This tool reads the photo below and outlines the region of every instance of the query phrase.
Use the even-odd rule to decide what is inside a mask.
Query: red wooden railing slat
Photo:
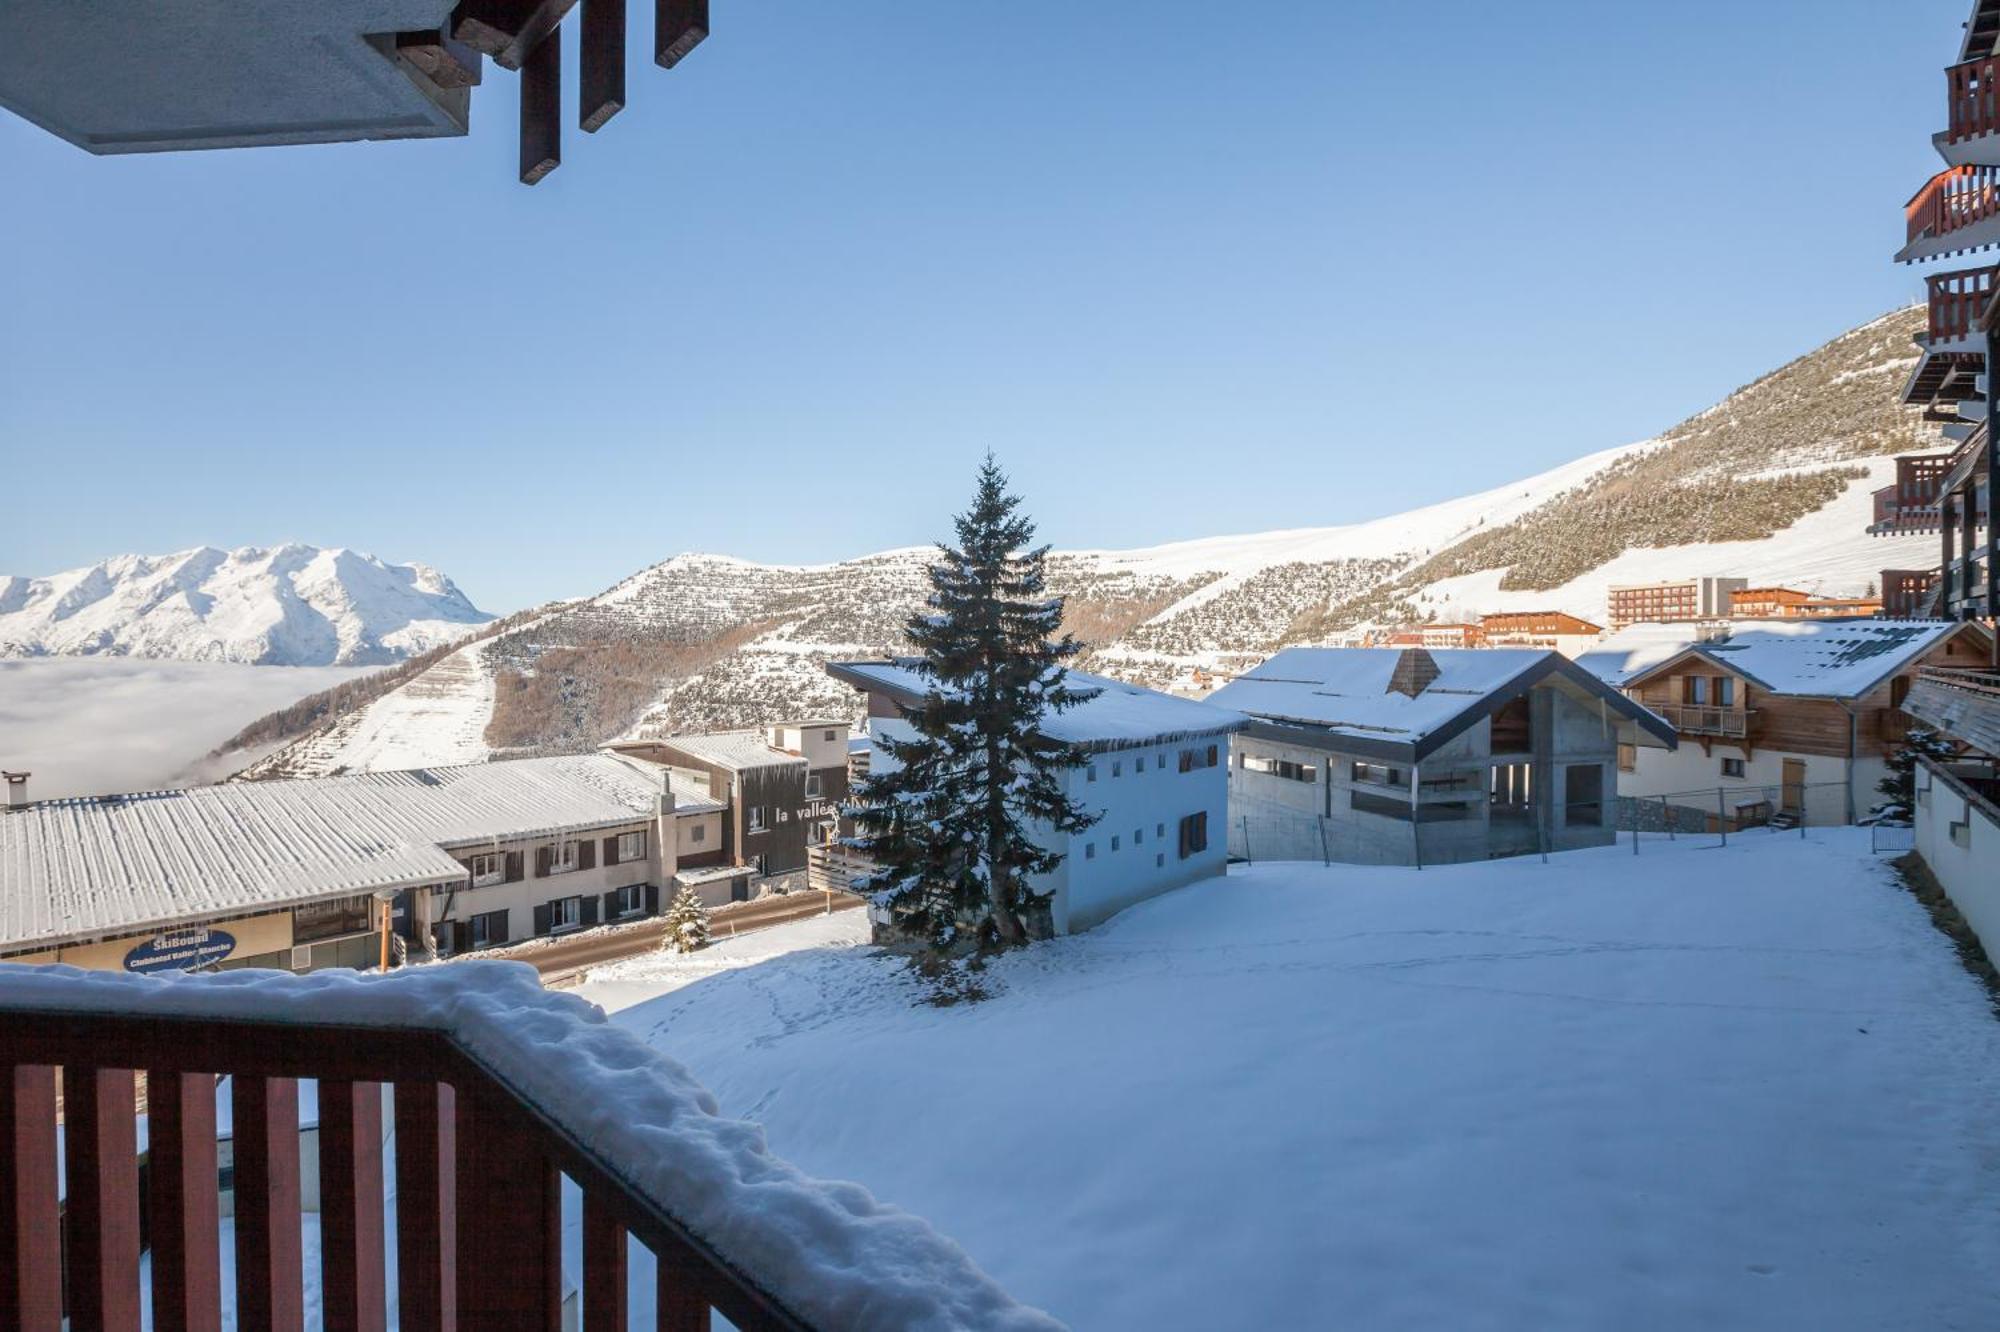
[[[0,1068],[0,1326],[27,1332],[60,1332],[62,1316],[60,1245],[51,1241],[58,1233],[56,1070],[47,1064]]]
[[[294,1079],[234,1076],[232,1082],[235,1247],[238,1322],[241,1326],[283,1332],[301,1332],[304,1325],[299,1144],[298,1089]]]
[[[711,1325],[709,1306],[699,1295],[688,1270],[665,1251],[659,1253],[656,1292],[656,1326],[659,1332],[709,1332]]]
[[[585,1193],[582,1209],[583,1231],[583,1332],[625,1332],[628,1319],[628,1290],[627,1233],[622,1222],[599,1193]]]
[[[386,1332],[385,1236],[382,1084],[328,1079],[319,1084],[322,1287],[326,1326],[363,1332]]]
[[[72,1066],[64,1068],[62,1086],[67,1189],[65,1211],[68,1250],[67,1275],[71,1326],[109,1332],[136,1332],[140,1326],[139,1289],[140,1236],[136,1139],[136,1079],[131,1069],[98,1069]]]
[[[150,1071],[146,1078],[149,1123],[149,1173],[147,1205],[150,1230],[153,1332],[212,1332],[221,1325],[221,1276],[219,1246],[219,1204],[215,1076],[209,1074]]]
[[[437,1082],[396,1083],[394,1094],[399,1321],[402,1326],[452,1332],[457,1328],[457,1254],[455,1098],[451,1087]]]
[[[1949,114],[1947,141],[1955,143],[1992,132],[1996,127],[1994,81],[2000,60],[1989,58],[1953,66],[1947,70]]]
[[[457,1098],[457,1207],[460,1252],[478,1259],[458,1266],[458,1306],[462,1328],[560,1332],[562,1303],[560,1177],[533,1120],[486,1089],[460,1089]]]

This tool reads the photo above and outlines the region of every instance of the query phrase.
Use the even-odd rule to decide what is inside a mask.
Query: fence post
[[[1247,814],[1240,819],[1243,834],[1244,856],[1246,862],[1254,866],[1254,858],[1251,853],[1251,845],[1249,836],[1247,818]]]
[[[1662,822],[1670,841],[1674,841],[1674,825],[1675,819],[1670,815],[1669,810],[1667,796],[1663,794],[1660,799]]]
[[[1725,814],[1725,797],[1724,788],[1718,787],[1716,791],[1716,803],[1717,807],[1718,829],[1723,847],[1727,846],[1727,822]]]
[[[1318,818],[1317,822],[1320,839],[1322,844],[1323,862],[1323,867],[1330,867],[1330,852],[1327,840],[1326,823],[1325,818]]]
[[[1632,838],[1633,852],[1636,857],[1640,852],[1639,846],[1642,803],[1635,800],[1631,802],[1632,818]]]

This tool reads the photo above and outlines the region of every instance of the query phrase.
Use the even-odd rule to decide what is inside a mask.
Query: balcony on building
[[[2000,164],[2000,97],[1996,97],[1996,79],[2000,79],[2000,0],[1978,0],[1965,27],[1965,37],[1956,62],[1945,70],[1947,86],[1947,126],[1933,135],[1933,143],[1942,158],[1952,166]]]
[[[1934,274],[1926,281],[1928,314],[1926,329],[1914,339],[1921,355],[1904,387],[1902,401],[1909,405],[1952,405],[1966,402],[1981,396],[1979,378],[1984,373],[1986,340],[1983,319],[1994,296],[1997,270],[1993,265]]]
[[[1897,535],[1936,532],[1938,524],[1938,496],[1940,483],[1950,466],[1952,455],[1948,453],[1903,456],[1896,459],[1897,478],[1894,483],[1873,492],[1873,520],[1867,530],[1870,535]]]
[[[1755,710],[1743,706],[1657,703],[1648,702],[1647,706],[1667,721],[1682,735],[1711,738],[1746,739],[1751,737]]]
[[[756,1125],[723,1116],[689,1075],[580,998],[544,991],[528,967],[502,962],[457,962],[376,976],[239,971],[162,980],[49,966],[0,965],[0,1328],[15,1332],[97,1329],[188,1328],[299,1328],[316,1302],[328,1328],[383,1330],[393,1307],[403,1328],[626,1329],[632,1320],[681,1332],[727,1323],[743,1330],[880,1326],[883,1310],[926,1311],[935,1327],[1055,1326],[1008,1299],[952,1241],[847,1183],[821,1183],[776,1158]],[[309,1086],[318,1111],[311,1151],[302,1155],[301,1098]],[[564,1272],[565,1227],[581,1226],[581,1267]],[[318,1245],[307,1243],[304,1181],[315,1184]],[[227,1169],[218,1170],[218,1100],[229,1119]]]
[[[1932,618],[1936,616],[1936,599],[1937,571],[1933,569],[1884,569],[1880,577],[1884,617],[1892,619],[1911,619]]]

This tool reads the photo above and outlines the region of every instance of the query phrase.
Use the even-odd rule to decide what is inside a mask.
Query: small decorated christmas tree
[[[708,910],[691,887],[683,887],[670,905],[666,918],[667,930],[662,944],[666,950],[679,953],[690,953],[706,945],[709,940]]]

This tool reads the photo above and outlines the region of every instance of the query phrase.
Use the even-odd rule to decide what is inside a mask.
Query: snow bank
[[[761,1127],[719,1116],[716,1101],[682,1066],[653,1052],[582,999],[543,991],[530,966],[474,961],[380,976],[333,970],[302,977],[248,970],[164,979],[68,968],[0,965],[0,1013],[37,1010],[425,1028],[448,1031],[465,1050],[811,1325],[831,1327],[1043,1330],[1061,1325],[1014,1302],[955,1245],[912,1214],[879,1203],[860,1185],[813,1180],[769,1153]]]

